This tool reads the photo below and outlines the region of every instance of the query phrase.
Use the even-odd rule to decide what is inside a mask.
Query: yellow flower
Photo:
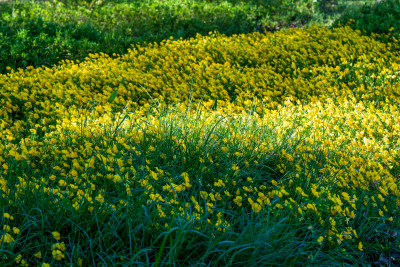
[[[100,194],[98,194],[95,198],[95,200],[100,201],[98,202],[104,203],[104,197]]]
[[[303,212],[301,208],[299,206],[298,208],[298,212],[299,214],[303,214]]]
[[[71,175],[74,177],[78,176],[78,174],[76,170],[74,168],[71,172]]]
[[[62,251],[58,250],[53,250],[52,253],[53,258],[57,260],[60,260],[64,258],[64,253],[63,255]]]
[[[95,160],[95,159],[93,156],[91,159],[90,157],[89,164],[88,166],[92,168],[96,167],[94,166]]]
[[[218,179],[218,182],[214,182],[214,186],[219,187],[224,187],[225,185],[221,179]]]
[[[51,250],[56,250],[65,251],[66,249],[65,243],[63,242],[61,243],[57,243],[53,244],[51,248],[53,249]]]
[[[321,244],[323,242],[324,238],[325,237],[321,236],[317,239],[317,242]]]
[[[359,242],[358,247],[359,250],[362,251],[363,251],[363,247],[362,242]]]
[[[255,212],[260,212],[262,209],[261,205],[259,203],[255,202],[250,198],[248,198],[248,200],[252,207],[252,210]]]
[[[41,251],[39,251],[33,255],[35,256],[35,257],[39,259],[42,257]],[[43,265],[42,264],[42,266],[43,266]]]
[[[11,243],[15,241],[13,237],[8,233],[5,233],[2,238],[0,235],[0,246],[1,244],[2,243]]]
[[[235,197],[234,201],[240,208],[242,205],[241,200],[242,202],[242,197],[240,196],[236,196],[236,199]]]
[[[154,194],[152,193],[149,195],[152,200],[158,202],[165,202],[165,201],[160,194],[156,193],[158,194]]]
[[[114,174],[113,181],[115,183],[116,183],[120,181],[121,181],[121,176],[117,174],[115,176]]]
[[[56,231],[52,232],[52,233],[55,239],[60,240],[60,233]]]
[[[18,254],[20,255],[17,255],[15,259],[16,263],[20,263],[20,262],[22,259],[22,254]]]

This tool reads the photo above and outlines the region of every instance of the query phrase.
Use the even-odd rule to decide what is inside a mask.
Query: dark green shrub
[[[400,1],[396,0],[382,0],[379,2],[377,2],[373,5],[364,5],[358,12],[346,13],[338,20],[335,22],[334,26],[338,26],[340,24],[346,24],[352,19],[350,26],[355,29],[358,29],[367,34],[375,33],[382,34],[389,34],[387,33],[398,34],[400,31]]]

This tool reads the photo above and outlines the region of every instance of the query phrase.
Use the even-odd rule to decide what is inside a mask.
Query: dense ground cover
[[[265,34],[256,33],[228,36],[218,34],[136,47],[124,55],[95,54],[80,62],[65,61],[51,68],[27,68],[0,75],[0,181],[1,233],[0,262],[4,265],[104,265],[146,264],[267,265],[313,264],[318,265],[373,264],[397,264],[400,260],[399,182],[400,124],[399,42],[389,35],[376,38],[365,36],[349,27],[330,29],[316,26],[304,29],[291,29]]]
[[[131,45],[163,41],[172,37],[176,39],[194,37],[198,33],[205,35],[214,30],[227,35],[267,30],[272,31],[285,27],[301,27],[319,23],[327,26],[347,23],[352,18],[356,20],[351,27],[364,30],[368,34],[372,32],[387,33],[398,33],[398,18],[400,7],[400,3],[395,0],[385,0],[376,5],[376,0],[353,1],[335,0],[268,0],[241,1],[237,0],[190,0],[92,1],[69,0],[57,1],[38,1],[10,0],[0,2],[0,73],[5,73],[7,65],[14,69],[32,66],[38,67],[43,66],[50,67],[64,59],[82,60],[90,53],[102,52],[110,54],[115,53],[124,54]]]

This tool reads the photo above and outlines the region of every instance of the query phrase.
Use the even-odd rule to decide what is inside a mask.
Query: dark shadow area
[[[68,59],[82,59],[90,53],[98,52],[102,50],[101,44],[104,43],[104,37],[101,32],[90,26],[85,24],[81,25],[71,24],[61,25],[51,22],[46,22],[40,18],[26,20],[20,19],[11,23],[6,23],[0,20],[0,72],[4,73],[7,66],[15,69],[30,66],[38,67],[43,66],[50,67],[61,60]]]

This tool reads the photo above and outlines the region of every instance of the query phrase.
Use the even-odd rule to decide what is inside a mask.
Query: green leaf
[[[109,96],[108,102],[111,103],[115,100],[116,96],[117,96],[118,90],[114,90],[116,91],[113,91],[110,97]]]

